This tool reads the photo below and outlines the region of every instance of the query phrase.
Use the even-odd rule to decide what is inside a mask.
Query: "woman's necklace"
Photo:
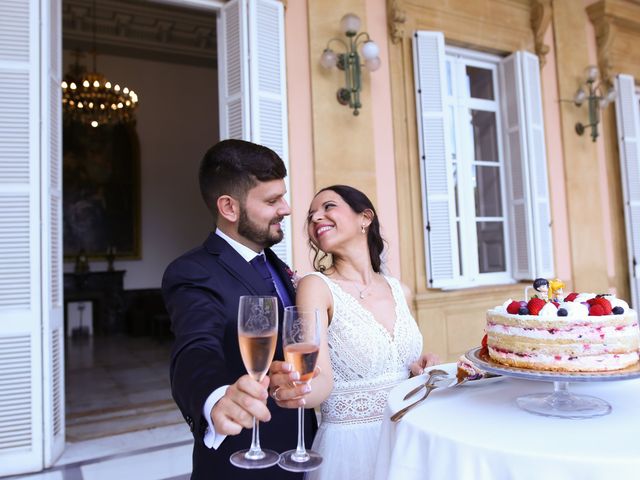
[[[357,284],[354,283],[354,286],[358,292],[358,295],[360,299],[365,299],[366,295],[365,294],[372,284],[366,285],[365,286],[363,289],[360,289]]]
[[[340,279],[339,281],[343,283],[347,283],[353,286],[358,293],[358,297],[363,300],[367,297],[367,293],[369,289],[373,286],[373,281],[367,285],[365,284],[362,289],[361,287],[360,289],[360,284],[357,282],[352,280]]]

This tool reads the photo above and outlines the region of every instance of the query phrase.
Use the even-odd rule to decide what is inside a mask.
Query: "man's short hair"
[[[217,220],[217,201],[220,196],[225,195],[232,196],[243,204],[249,190],[260,182],[286,178],[287,171],[283,161],[274,151],[264,146],[241,140],[230,139],[221,141],[209,149],[205,154],[200,164],[199,173],[199,182],[201,194],[214,219]]]

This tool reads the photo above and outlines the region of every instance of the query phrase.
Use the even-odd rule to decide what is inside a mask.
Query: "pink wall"
[[[289,117],[290,172],[292,215],[292,228],[294,267],[301,273],[312,269],[304,230],[307,208],[315,192],[313,172],[313,152],[310,62],[316,62],[319,58],[309,58],[308,14],[306,1],[289,1],[285,17],[286,26],[287,80]],[[396,191],[391,99],[387,41],[386,12],[385,3],[379,0],[366,0],[366,18],[363,27],[379,45],[382,65],[379,70],[365,77],[365,88],[371,88],[374,136],[370,141],[374,143],[377,186],[377,209],[383,229],[383,234],[388,244],[387,268],[390,273],[399,277],[400,271],[399,236],[397,218],[397,195]]]
[[[550,47],[542,73],[544,92],[545,125],[550,182],[553,221],[554,252],[557,277],[565,280],[572,278],[572,271],[567,213],[566,184],[566,176],[571,174],[563,169],[562,137],[561,131],[558,89],[553,26],[550,26],[545,35],[544,43]],[[607,182],[607,170],[603,126],[599,125],[601,135],[596,140],[597,166],[599,172],[601,197],[600,202],[604,225],[610,227],[612,223],[611,210],[609,202],[610,194]],[[615,275],[614,241],[611,228],[603,228],[603,233],[605,248],[602,255],[606,255],[607,273],[610,278]],[[590,64],[597,65],[597,50],[594,29],[585,10],[580,13],[585,17],[585,39]],[[584,0],[583,4],[585,8],[597,0]],[[585,122],[588,115],[586,108],[582,106]],[[591,142],[587,131],[584,138],[584,142]],[[581,78],[576,78],[576,90]]]
[[[381,67],[369,75],[370,84],[365,80],[365,88],[371,88],[374,136],[371,140],[374,144],[375,157],[377,209],[380,219],[383,235],[387,243],[388,250],[386,259],[388,272],[396,277],[400,277],[400,257],[399,226],[397,220],[397,198],[393,136],[393,114],[391,100],[391,90],[387,30],[386,2],[379,0],[366,0],[366,24],[363,26],[380,48]]]
[[[597,167],[599,172],[598,176],[601,180],[600,184],[602,216],[604,225],[610,226],[607,228],[603,228],[603,233],[605,245],[605,251],[608,277],[612,279],[615,275],[615,267],[614,244],[612,229],[611,207],[609,202],[610,194],[607,181],[608,173],[604,139],[607,136],[602,123],[598,126],[600,134],[596,141],[597,158],[598,160]],[[590,65],[598,65],[596,40],[595,31],[593,25],[588,18],[586,10],[582,10],[586,21],[585,37]],[[585,119],[588,117],[586,103],[582,108],[584,111]],[[590,0],[584,2],[585,8],[595,1]]]
[[[292,213],[293,268],[302,274],[312,270],[307,242],[305,224],[308,208],[315,192],[313,173],[313,138],[311,96],[311,84],[309,62],[314,60],[309,58],[308,14],[306,1],[289,1],[285,15],[285,30],[289,124],[289,177]]]
[[[551,209],[553,225],[552,229],[554,250],[555,276],[565,281],[572,279],[572,273],[570,249],[570,235],[568,226],[566,188],[562,143],[560,112],[553,27],[551,25],[545,34],[544,43],[550,47],[541,75],[541,79],[543,87],[543,103],[547,152],[547,163],[548,167]]]

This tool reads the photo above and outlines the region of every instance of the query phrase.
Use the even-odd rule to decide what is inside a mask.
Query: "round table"
[[[482,380],[457,387],[433,391],[426,401],[393,424],[389,416],[420,396],[403,401],[404,395],[427,378],[423,375],[405,381],[391,391],[381,431],[381,438],[376,467],[376,480],[449,479],[497,480],[634,479],[640,479],[640,379],[611,382],[570,383],[571,392],[597,396],[609,402],[613,409],[610,415],[581,420],[544,417],[525,412],[516,405],[515,398],[523,394],[553,391],[553,383],[506,378],[495,381]],[[450,371],[456,367],[453,363],[440,366]]]

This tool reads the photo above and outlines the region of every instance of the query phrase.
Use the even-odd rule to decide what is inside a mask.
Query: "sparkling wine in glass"
[[[278,313],[277,298],[272,296],[241,296],[239,305],[238,318],[238,334],[240,351],[244,365],[249,375],[257,381],[261,381],[266,374],[272,361],[276,348],[278,325]],[[231,455],[230,462],[237,467],[248,469],[257,469],[271,467],[279,461],[279,454],[273,450],[261,449],[259,437],[259,423],[254,416],[251,447],[247,450],[241,450]]]
[[[283,327],[283,344],[285,360],[293,366],[294,371],[299,373],[300,379],[294,383],[302,384],[310,382],[313,376],[318,356],[320,344],[320,322],[318,310],[302,310],[294,306],[285,308]],[[298,407],[298,440],[296,449],[287,451],[281,454],[278,464],[283,469],[294,472],[302,472],[314,470],[319,467],[322,462],[322,456],[316,452],[305,449],[304,430],[304,408]]]

